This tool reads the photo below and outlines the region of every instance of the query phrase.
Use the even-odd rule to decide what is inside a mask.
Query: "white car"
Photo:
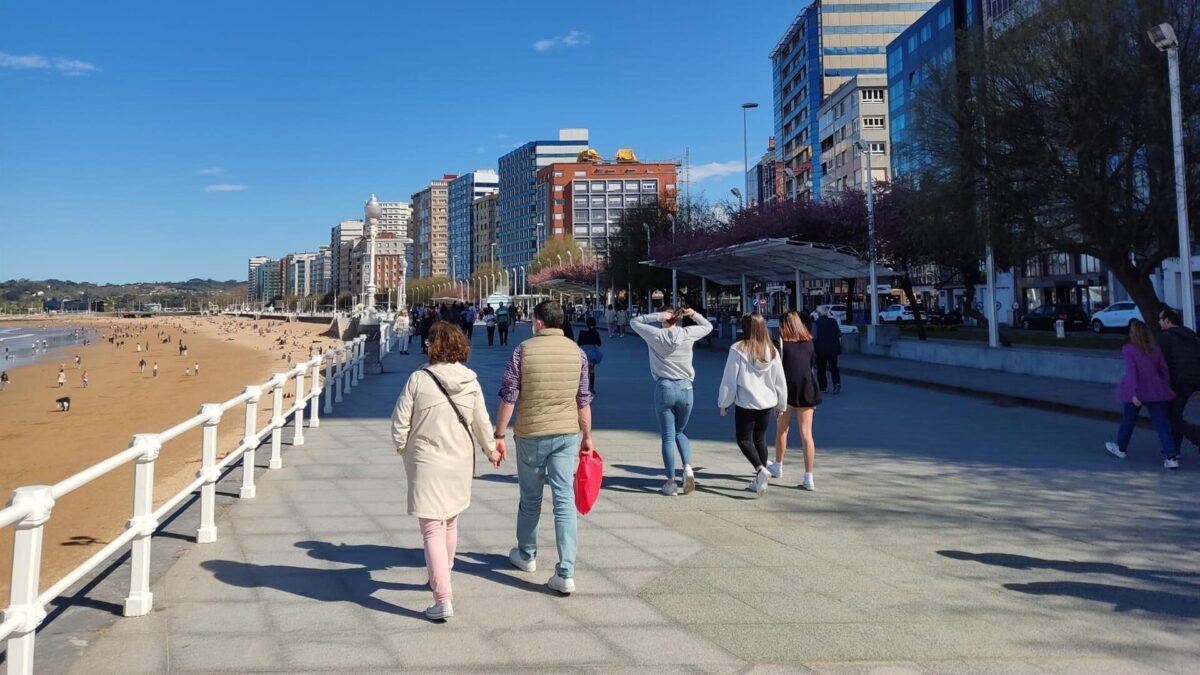
[[[1142,320],[1142,314],[1134,302],[1128,301],[1111,303],[1109,306],[1094,313],[1091,322],[1091,330],[1096,333],[1101,333],[1107,330],[1125,330],[1133,320]]]
[[[845,305],[839,304],[829,304],[825,305],[818,305],[816,309],[809,314],[814,321],[820,316],[820,311],[823,307],[827,311],[828,315],[835,319],[841,324],[845,324],[847,319],[847,309]]]
[[[910,306],[896,304],[892,304],[878,314],[880,323],[893,323],[910,322],[914,320],[913,312]]]

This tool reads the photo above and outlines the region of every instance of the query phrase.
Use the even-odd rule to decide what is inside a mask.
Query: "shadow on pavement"
[[[1111,604],[1114,612],[1127,612],[1136,611],[1180,618],[1200,618],[1200,597],[1164,591],[1141,589],[1106,584],[1066,581],[1003,584],[1006,589],[1031,595],[1072,597]]]

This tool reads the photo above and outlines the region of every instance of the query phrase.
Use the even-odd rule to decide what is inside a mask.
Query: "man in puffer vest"
[[[545,483],[551,487],[557,549],[559,561],[547,584],[549,588],[565,595],[575,591],[574,570],[577,548],[577,523],[574,499],[574,477],[577,454],[585,456],[593,451],[587,357],[577,345],[563,335],[564,312],[559,302],[543,301],[533,309],[533,337],[521,343],[514,351],[503,377],[495,435],[497,452],[506,457],[505,432],[515,408],[517,416],[515,434],[520,500],[517,519],[517,546],[511,550],[509,558],[514,567],[527,572],[536,572],[538,532]]]

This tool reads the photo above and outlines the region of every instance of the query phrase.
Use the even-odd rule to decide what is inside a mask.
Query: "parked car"
[[[914,315],[911,307],[906,305],[894,304],[879,312],[879,321],[882,323],[897,323],[914,321]]]
[[[1101,333],[1107,330],[1125,330],[1133,320],[1142,320],[1142,314],[1134,302],[1127,301],[1113,303],[1103,309],[1099,310],[1092,315],[1091,326],[1092,332]]]
[[[845,324],[847,320],[847,309],[845,305],[839,304],[828,304],[824,305],[819,305],[809,314],[814,321],[819,317],[819,313],[822,308],[826,309],[829,316],[838,320],[840,324]]]
[[[1088,327],[1089,320],[1087,314],[1080,305],[1070,304],[1047,304],[1036,308],[1025,314],[1021,321],[1021,327],[1025,329],[1037,329],[1054,330],[1056,320],[1063,319],[1066,330],[1082,330]]]

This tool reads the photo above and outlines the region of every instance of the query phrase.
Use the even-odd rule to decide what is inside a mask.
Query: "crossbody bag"
[[[440,379],[428,369],[420,369],[425,373],[433,380],[436,385],[446,398],[451,408],[462,426],[467,433],[470,439],[472,450],[472,456],[473,474],[474,476],[477,460],[477,453],[478,445],[470,425],[453,400],[448,390]]]

